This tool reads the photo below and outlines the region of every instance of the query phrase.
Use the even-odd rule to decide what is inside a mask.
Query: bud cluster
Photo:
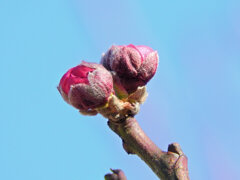
[[[61,79],[58,88],[59,91],[65,101],[79,110],[83,115],[95,115],[99,113],[105,117],[114,121],[120,120],[129,116],[133,116],[139,112],[139,105],[145,101],[147,94],[145,86],[155,73],[158,65],[158,56],[157,51],[153,51],[150,47],[144,46],[135,46],[131,44],[126,46],[112,46],[102,57],[100,64],[83,62],[79,65],[68,70]]]

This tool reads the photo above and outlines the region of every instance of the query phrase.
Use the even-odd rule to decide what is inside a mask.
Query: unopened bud
[[[137,90],[138,87],[145,86],[149,80],[153,77],[156,71],[158,64],[158,56],[157,51],[155,51],[149,47],[145,46],[135,46],[131,44],[126,46],[112,46],[103,56],[101,62],[105,68],[109,70],[114,72],[119,78],[121,83],[116,84],[117,89],[121,89],[120,84],[121,84],[128,93],[131,93]]]
[[[112,77],[110,72],[105,69],[102,65],[94,63],[88,63],[83,61],[81,64],[67,71],[61,79],[59,84],[58,89],[65,101],[73,106],[78,109],[83,113],[95,115],[97,113],[95,109],[106,105],[110,96],[113,92],[113,82]]]

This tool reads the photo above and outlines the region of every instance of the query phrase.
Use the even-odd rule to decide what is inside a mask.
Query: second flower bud
[[[158,64],[158,55],[156,50],[155,52],[152,48],[145,46],[135,46],[131,44],[126,46],[113,46],[102,56],[101,62],[106,69],[113,72],[115,84],[116,89],[115,90],[120,92],[120,95],[125,90],[128,94],[135,92],[138,87],[145,86],[148,82],[154,75],[156,71]]]

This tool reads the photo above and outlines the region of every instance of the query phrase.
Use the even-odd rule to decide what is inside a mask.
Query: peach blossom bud
[[[101,63],[107,69],[114,72],[120,78],[121,84],[126,90],[129,93],[135,92],[137,88],[141,86],[145,86],[149,80],[153,77],[156,71],[158,64],[158,56],[157,51],[155,51],[149,47],[141,45],[137,46],[131,45],[117,46],[112,46],[106,53],[102,58]],[[119,83],[116,85],[119,86]]]
[[[64,100],[76,108],[80,110],[80,112],[93,112],[95,108],[103,107],[108,101],[108,99],[113,92],[113,82],[111,73],[105,69],[102,65],[94,63],[88,63],[83,61],[81,64],[68,70],[61,79],[59,84],[58,89]]]

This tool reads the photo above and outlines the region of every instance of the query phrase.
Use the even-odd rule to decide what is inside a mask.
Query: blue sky
[[[112,44],[125,44],[148,45],[159,52],[160,60],[157,73],[147,86],[149,94],[147,101],[141,106],[141,111],[136,117],[142,127],[154,142],[165,151],[170,142],[179,142],[189,159],[190,178],[195,180],[210,179],[240,179],[239,171],[240,160],[238,155],[240,132],[240,1],[235,0],[169,1],[120,0],[114,1],[106,0],[98,1],[68,0],[32,1],[0,0],[0,80],[1,84],[0,95],[0,179],[9,180],[58,180],[103,179],[104,174],[108,173],[110,168],[122,168],[129,179],[158,179],[151,171],[138,157],[126,154],[122,148],[120,139],[107,127],[107,120],[100,116],[90,117],[80,115],[77,111],[63,101],[56,88],[62,75],[71,67],[75,66],[83,60],[91,62],[99,62],[102,53],[106,51]]]

